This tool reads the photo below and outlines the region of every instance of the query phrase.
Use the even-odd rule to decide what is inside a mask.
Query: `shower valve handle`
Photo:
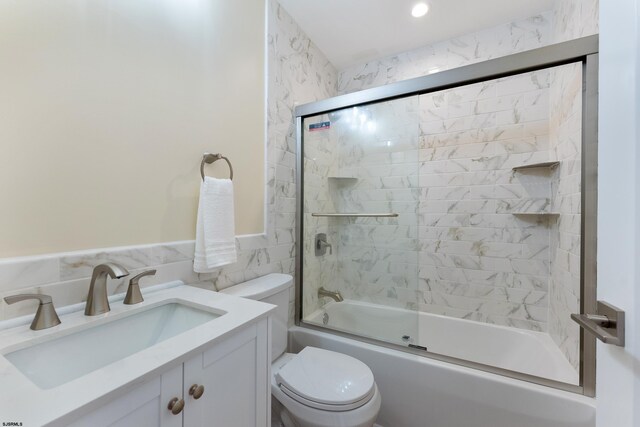
[[[329,248],[329,254],[332,255],[332,245],[327,242],[327,237],[325,233],[317,233],[315,240],[315,256],[322,256],[326,254],[326,249]]]

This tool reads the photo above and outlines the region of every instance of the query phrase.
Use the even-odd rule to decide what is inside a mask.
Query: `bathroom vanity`
[[[116,297],[108,314],[89,317],[78,311],[60,315],[61,325],[45,330],[33,331],[25,324],[0,330],[0,412],[3,422],[21,423],[25,426],[168,426],[172,427],[213,425],[267,427],[270,419],[270,391],[271,305],[225,295],[172,282],[159,290],[145,292],[145,301],[136,305],[124,305]]]

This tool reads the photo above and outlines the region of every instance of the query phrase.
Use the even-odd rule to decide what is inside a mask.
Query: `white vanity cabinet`
[[[266,323],[257,326],[258,332],[246,330],[229,339],[227,344],[214,347],[184,363],[184,384],[183,393],[185,397],[184,427],[212,426],[227,427],[268,427],[270,423],[270,365],[269,360],[271,351],[267,344],[267,336],[268,328]],[[204,394],[197,400],[189,393],[194,386],[204,385]]]
[[[270,363],[269,318],[264,318],[258,322],[231,333],[200,353],[180,364],[169,369],[159,377],[144,382],[137,388],[112,400],[69,424],[75,427],[85,426],[98,427],[108,426],[129,427],[268,427],[270,420]],[[168,407],[172,400],[183,410],[174,415]]]
[[[182,426],[182,415],[174,416],[167,408],[167,403],[175,396],[180,396],[182,391],[183,365],[179,365],[159,377],[144,383],[135,389],[118,397],[86,415],[69,425],[75,427],[87,427],[91,426],[100,427],[112,426],[123,427],[178,427]]]

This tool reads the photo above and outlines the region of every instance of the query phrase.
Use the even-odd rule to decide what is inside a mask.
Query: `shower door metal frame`
[[[581,224],[581,287],[580,310],[581,314],[596,312],[597,207],[598,55],[598,35],[594,35],[432,74],[360,91],[298,106],[295,110],[297,148],[296,253],[295,313],[295,324],[303,327],[324,331],[377,345],[502,375],[513,378],[595,397],[596,342],[595,337],[580,330],[580,385],[574,385],[443,355],[432,353],[311,324],[302,320],[302,283],[304,178],[303,169],[304,150],[303,139],[303,119],[341,109],[375,103],[448,89],[480,82],[573,63],[582,63],[582,85]]]

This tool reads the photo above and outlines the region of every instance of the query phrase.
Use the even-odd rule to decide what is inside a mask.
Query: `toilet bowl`
[[[281,418],[285,427],[372,427],[380,409],[381,397],[369,368],[363,363],[354,358],[335,352],[310,347],[306,347],[298,354],[285,353],[272,364],[271,387],[273,397],[282,404]],[[351,375],[344,375],[344,370],[348,370],[355,365],[357,370]],[[333,371],[326,366],[345,368]],[[340,365],[333,365],[336,361]]]
[[[287,327],[289,300],[289,293],[294,281],[290,275],[280,274],[270,274],[223,290],[221,293],[263,301],[277,306],[272,322],[272,363],[271,386],[272,396],[279,403],[280,419],[285,427],[372,427],[381,407],[381,397],[371,371],[366,364],[348,355],[313,347],[306,347],[299,354],[286,353]]]

